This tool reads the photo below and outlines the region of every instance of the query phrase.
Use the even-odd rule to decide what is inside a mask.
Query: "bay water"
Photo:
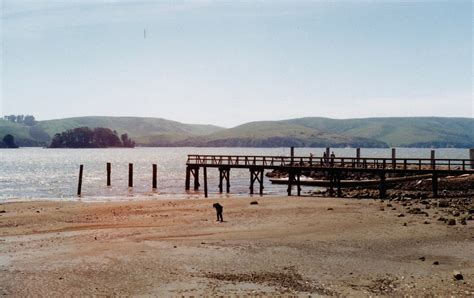
[[[36,148],[0,149],[0,202],[39,200],[67,200],[104,201],[169,198],[192,198],[203,197],[203,187],[198,191],[185,191],[185,174],[187,154],[239,155],[290,155],[290,148],[193,148],[186,147],[174,148],[140,148],[129,149],[121,148],[99,149],[56,149]],[[231,196],[248,195],[250,175],[248,169],[230,169]],[[397,158],[430,158],[430,148],[397,148]],[[469,149],[440,148],[436,150],[436,158],[469,158]],[[209,197],[225,197],[228,195],[218,193],[218,169],[208,169],[208,176]],[[361,157],[391,157],[391,148],[361,148]],[[265,176],[264,194],[286,194],[286,185],[272,185]],[[325,148],[295,148],[295,156],[308,156],[312,154],[316,157],[322,156]],[[334,148],[335,155],[339,157],[354,157],[357,153],[355,148]],[[81,198],[76,197],[79,168],[80,163],[84,165],[84,174]],[[158,164],[158,191],[152,191],[152,164]],[[128,163],[134,163],[134,189],[128,189]],[[106,187],[106,162],[112,163],[112,187]]]

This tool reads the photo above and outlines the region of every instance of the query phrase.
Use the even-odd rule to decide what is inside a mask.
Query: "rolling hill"
[[[302,147],[389,147],[474,147],[474,120],[470,118],[413,117],[372,118],[356,119],[334,119],[315,117],[292,119],[277,121],[264,121],[248,123],[229,129],[211,125],[202,125],[186,124],[159,118],[121,117],[103,117],[97,116],[60,119],[56,120],[39,121],[36,125],[31,126],[0,120],[0,138],[9,133],[13,135],[20,146],[47,146],[55,134],[70,129],[83,126],[93,127],[104,127],[116,130],[119,134],[126,133],[141,146],[191,146],[240,147],[285,147],[289,146]]]
[[[322,147],[326,146],[337,147],[345,147],[349,146],[356,147],[388,147],[385,143],[378,141],[374,139],[362,138],[355,136],[345,136],[340,134],[323,131],[316,128],[311,128],[299,125],[273,121],[267,121],[263,122],[254,122],[241,125],[236,127],[211,134],[198,139],[197,138],[189,139],[181,143],[181,145],[189,145],[194,144],[199,146],[220,147],[287,147],[291,146],[298,147]]]
[[[349,136],[353,136],[379,140],[390,146],[397,147],[470,147],[474,146],[474,120],[470,118],[417,117],[370,118],[360,119],[347,119],[339,120],[324,118],[311,117],[309,118],[303,118],[286,120],[281,122],[293,125],[299,125],[310,128],[319,129],[327,132]]]

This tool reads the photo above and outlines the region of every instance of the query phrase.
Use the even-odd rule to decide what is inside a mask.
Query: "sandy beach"
[[[437,219],[449,212],[449,208],[428,207],[418,203],[408,206],[399,202],[368,200],[281,196],[244,198],[142,201],[93,203],[73,202],[36,202],[0,204],[0,294],[11,296],[131,295],[136,296],[257,295],[297,295],[390,296],[411,295],[474,296],[474,221],[468,220],[466,225],[449,225]],[[216,222],[216,215],[212,205],[216,201],[224,206],[224,222]],[[429,214],[410,214],[406,209],[417,207]],[[462,274],[461,281],[454,278],[454,270]]]

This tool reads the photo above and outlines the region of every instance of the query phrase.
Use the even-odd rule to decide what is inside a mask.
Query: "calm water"
[[[23,148],[16,150],[0,149],[0,202],[24,200],[45,199],[77,200],[76,196],[79,165],[84,164],[83,200],[91,201],[141,199],[152,199],[172,196],[187,197],[202,197],[202,191],[184,191],[185,165],[188,154],[217,154],[264,155],[289,155],[289,148],[145,148],[123,149],[57,149]],[[231,195],[246,195],[249,191],[249,170],[231,169]],[[436,158],[469,158],[468,149],[436,149]],[[397,148],[397,157],[430,157],[430,149]],[[221,196],[218,192],[218,169],[210,169],[208,173],[209,181],[209,193],[211,197]],[[391,157],[391,149],[361,149],[362,157]],[[324,148],[296,148],[295,155],[308,156],[311,152],[316,156],[321,156]],[[285,186],[272,185],[265,177],[265,194],[285,193]],[[151,192],[152,163],[158,164],[158,191]],[[134,163],[134,190],[128,190],[128,163]],[[335,156],[355,156],[355,149],[334,148]],[[106,187],[106,162],[112,162],[112,187]]]

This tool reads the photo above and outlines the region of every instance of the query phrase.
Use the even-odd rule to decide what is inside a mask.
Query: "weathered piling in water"
[[[107,163],[106,165],[107,179],[107,186],[111,186],[111,163]]]
[[[132,188],[133,186],[133,164],[131,163],[129,163],[129,166],[128,187]]]
[[[80,198],[81,194],[82,187],[83,173],[83,165],[80,165],[79,176],[78,183],[78,187],[77,194]]]
[[[157,189],[157,166],[158,165],[154,164],[152,166],[152,189],[155,190]]]

